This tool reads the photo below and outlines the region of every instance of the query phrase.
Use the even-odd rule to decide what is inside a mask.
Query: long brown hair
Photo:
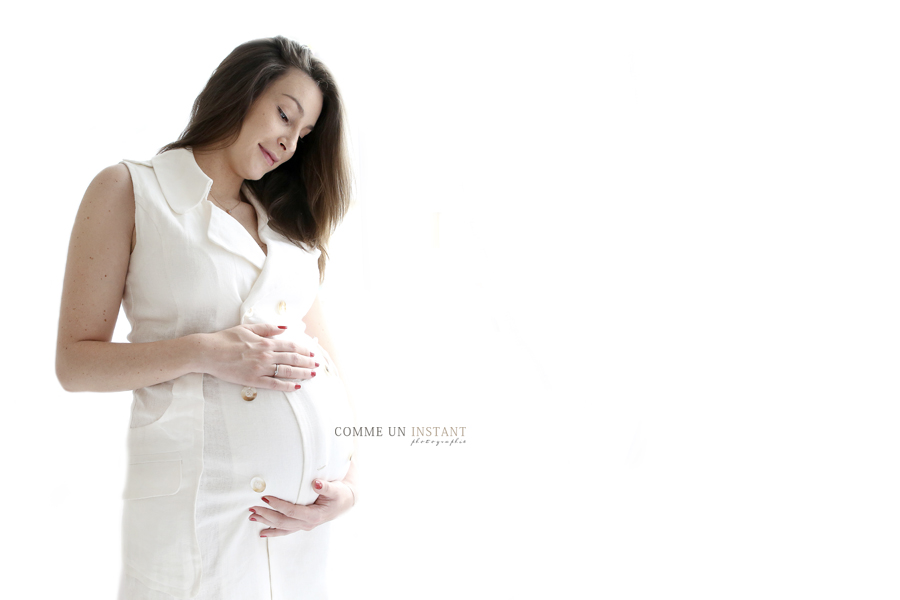
[[[352,182],[345,135],[345,115],[341,94],[330,71],[308,48],[282,36],[248,41],[234,49],[216,69],[194,103],[189,123],[178,139],[162,148],[159,153],[178,148],[222,149],[235,141],[252,103],[276,80],[293,67],[301,70],[315,81],[323,96],[323,106],[315,127],[298,145],[292,158],[257,181],[247,180],[247,184],[266,209],[270,226],[296,244],[300,242],[321,251],[318,263],[321,283],[324,279],[328,240],[349,208]]]

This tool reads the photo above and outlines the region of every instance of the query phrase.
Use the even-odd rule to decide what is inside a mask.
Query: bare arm
[[[318,342],[328,354],[337,368],[342,379],[349,392],[348,379],[346,372],[340,361],[334,341],[328,328],[326,322],[325,314],[319,296],[317,296],[308,312],[303,318],[306,328],[306,333],[312,337],[318,338]],[[351,396],[351,406],[353,406],[353,401]]]
[[[121,302],[130,258],[134,224],[135,203],[130,173],[125,165],[119,164],[102,170],[89,185],[76,216],[70,240],[62,295],[57,344],[56,371],[60,382],[67,391],[120,391],[152,385],[192,372],[190,340],[180,339],[147,344],[110,344]]]
[[[306,333],[312,337],[318,338],[319,343],[329,355],[340,373],[343,375],[343,369],[340,363],[333,340],[327,326],[321,302],[318,294],[311,307],[303,319],[306,326]]]
[[[193,372],[210,373],[236,383],[286,391],[295,389],[295,383],[260,375],[274,362],[301,367],[312,366],[312,359],[298,355],[300,349],[290,342],[269,337],[281,332],[275,325],[263,324],[240,326],[210,334],[194,334],[175,339],[144,343],[112,343],[111,340],[123,295],[132,246],[135,206],[132,181],[126,165],[118,164],[102,170],[89,185],[77,214],[70,241],[61,303],[56,356],[56,374],[63,388],[69,391],[125,391],[153,385]],[[298,378],[303,378],[308,371],[298,371]]]

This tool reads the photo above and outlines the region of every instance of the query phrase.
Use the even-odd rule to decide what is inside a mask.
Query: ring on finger
[[[279,367],[281,365],[277,364],[275,366],[275,371],[273,377],[278,377]]]

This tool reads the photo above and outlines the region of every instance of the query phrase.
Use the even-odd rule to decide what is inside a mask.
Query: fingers
[[[273,343],[272,350],[278,352],[285,352],[294,353],[306,357],[313,357],[314,354],[309,347],[287,339],[276,339],[278,338],[272,340]]]
[[[287,347],[288,351],[276,351],[274,341],[265,340],[263,343],[274,345],[262,354],[256,371],[257,375],[265,380],[261,385],[268,388],[283,391],[292,391],[296,389],[291,380],[307,380],[316,376],[316,370],[319,364],[315,358],[305,355],[307,351],[297,344],[288,340],[278,340],[278,344],[283,347]],[[278,385],[287,379],[288,386]],[[278,368],[276,376],[276,364]]]
[[[278,363],[278,373],[277,377],[273,374],[270,376],[277,379],[294,380],[305,380],[316,376],[314,370],[310,369],[303,369],[287,365],[283,363]]]
[[[330,506],[336,513],[330,518],[333,518],[350,508],[355,504],[355,495],[350,486],[342,481],[327,481],[323,479],[314,479],[312,483],[313,488],[319,493],[319,497],[314,505]]]
[[[285,326],[279,326],[274,324],[262,323],[258,323],[254,324],[247,324],[243,325],[245,328],[262,337],[271,337],[282,333],[288,328]]]
[[[302,529],[306,524],[298,520],[292,519],[276,511],[260,507],[254,507],[248,518],[249,520],[258,522],[270,527],[283,529],[292,531]]]
[[[296,382],[296,380],[285,380],[281,379],[281,369],[279,369],[279,378],[269,377],[263,377],[253,384],[255,387],[288,393],[289,392],[294,392],[302,388],[302,384]]]
[[[306,380],[316,376],[316,369],[319,365],[312,352],[295,343],[288,340],[278,340],[279,345],[286,348],[282,351],[274,350],[267,354],[267,358],[271,356],[272,364],[272,371],[269,376],[277,379],[298,380]],[[278,375],[275,375],[275,364],[278,364]]]
[[[320,493],[315,503],[307,505],[294,504],[273,496],[262,496],[267,506],[255,506],[251,508],[248,519],[268,527],[260,531],[260,537],[276,537],[299,531],[310,531],[321,524],[333,519],[348,509],[353,504],[348,504],[349,487],[341,481],[330,482],[316,478],[311,484]]]
[[[256,506],[250,509],[249,520],[261,523],[269,527],[277,528],[289,531],[303,530],[309,531],[321,523],[317,515],[313,515],[314,518],[307,519],[293,518],[274,510]]]
[[[257,522],[271,528],[277,528],[276,524],[269,519],[265,517],[265,515],[260,512],[256,512],[260,509],[251,509],[252,512],[248,518],[251,522]]]
[[[267,347],[270,351],[295,353],[306,357],[311,357],[315,355],[308,347],[287,339],[272,338],[266,341],[272,345]],[[255,324],[246,324],[241,326],[259,336],[268,338],[285,332],[288,327],[264,323],[259,323]]]
[[[271,512],[275,512],[295,521],[308,525],[310,529],[316,526],[322,522],[321,507],[315,504],[307,505],[294,504],[283,500],[273,496],[264,496],[263,498],[271,509]]]
[[[260,537],[275,537],[287,535],[294,532],[290,531],[272,528],[260,530]]]
[[[256,387],[289,393],[300,389],[299,381],[307,380],[315,377],[318,364],[315,354],[306,344],[299,344],[291,340],[277,337],[288,327],[270,323],[243,324],[232,329],[234,335],[228,339],[231,345],[225,363],[233,363],[235,367],[223,367],[223,374],[211,373],[232,382],[252,387]]]
[[[333,487],[330,482],[326,481],[322,479],[314,479],[312,483],[314,489],[318,492],[320,496],[332,497],[333,493]]]
[[[337,498],[349,489],[342,481],[327,481],[323,479],[314,479],[312,483],[313,487],[320,496],[329,500]]]
[[[262,500],[266,501],[271,510],[292,519],[299,521],[317,525],[318,516],[318,511],[314,505],[305,506],[288,502],[273,496],[264,496]]]
[[[308,370],[312,370],[319,366],[319,362],[316,358],[304,355],[302,352],[290,351],[276,351],[272,353],[274,359],[278,364],[299,367]]]
[[[262,499],[268,506],[268,508],[264,507],[259,507],[265,510],[273,510],[283,515],[294,518],[296,514],[295,510],[298,505],[288,502],[273,496],[263,496]],[[258,507],[252,507],[255,509]]]
[[[319,365],[318,359],[314,358],[314,353],[304,346],[290,340],[282,339],[278,340],[267,340],[263,343],[271,344],[266,350],[263,360],[267,369],[272,368],[263,375],[275,377],[274,369],[276,364],[280,365],[277,377],[284,379],[310,379],[316,375],[315,370]]]

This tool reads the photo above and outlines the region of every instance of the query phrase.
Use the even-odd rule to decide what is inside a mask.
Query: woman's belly
[[[202,467],[194,512],[194,528],[202,562],[200,596],[203,600],[226,597],[270,597],[278,582],[281,588],[317,588],[324,580],[328,524],[276,538],[262,538],[259,533],[267,525],[249,520],[251,507],[267,507],[261,497],[275,497],[297,504],[312,504],[318,496],[312,484],[314,479],[339,480],[347,473],[352,449],[352,438],[334,436],[334,427],[352,425],[352,417],[342,383],[336,376],[321,347],[307,338],[320,365],[315,378],[301,381],[301,390],[287,393],[257,387],[252,400],[245,400],[244,386],[227,382],[207,374],[202,377],[203,427],[194,434],[203,436]],[[155,514],[138,513],[145,530],[152,529]]]
[[[299,381],[302,389],[288,393],[257,387],[252,390],[208,375],[204,375],[204,460],[200,491],[226,493],[238,503],[252,501],[244,510],[259,503],[262,495],[270,495],[299,504],[312,504],[317,496],[312,485],[313,479],[338,480],[346,474],[352,453],[352,438],[335,435],[335,427],[352,426],[352,415],[342,381],[316,341],[301,333],[296,341],[312,350],[320,367],[316,368],[316,377]]]

